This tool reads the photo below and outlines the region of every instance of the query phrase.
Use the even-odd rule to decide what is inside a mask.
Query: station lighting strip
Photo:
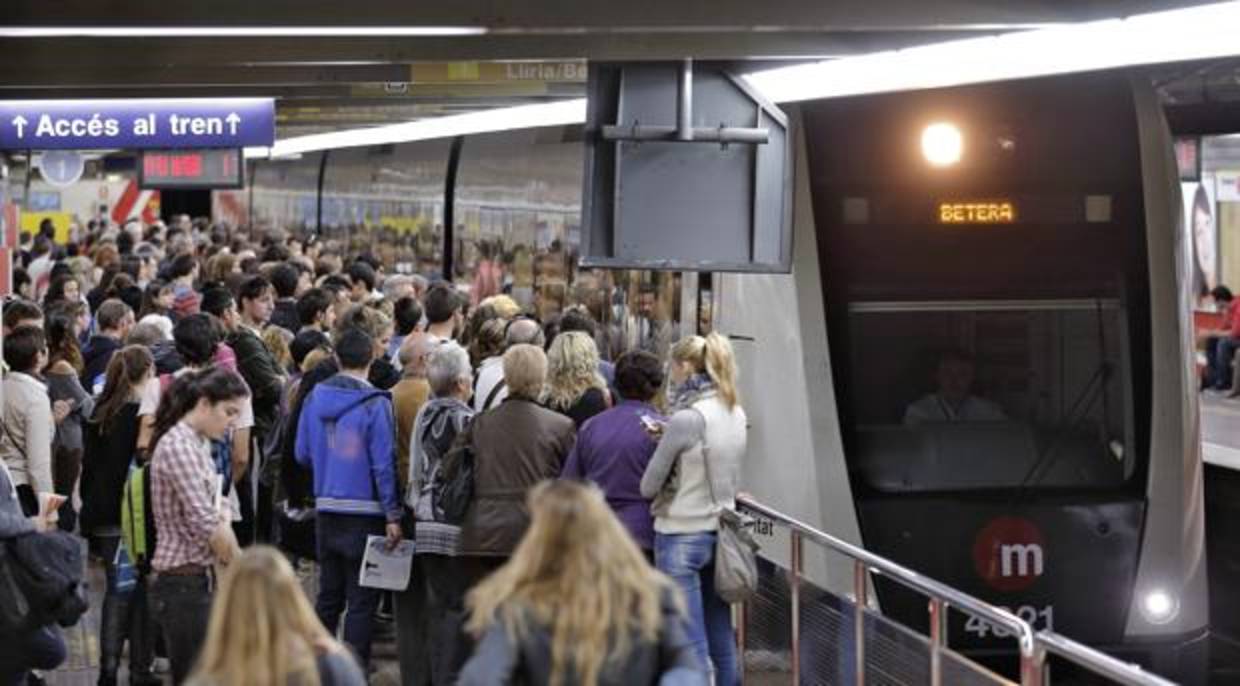
[[[768,99],[776,103],[887,92],[924,89],[1134,66],[1239,56],[1240,2],[1228,2],[1153,13],[949,42],[760,71],[746,75],[746,80]],[[542,126],[579,124],[585,121],[586,100],[576,99],[551,103],[504,108],[379,127],[304,136],[277,141],[272,148],[246,149],[247,157],[285,157],[318,150],[404,142]]]
[[[489,32],[485,27],[448,26],[406,27],[357,26],[353,27],[299,26],[248,27],[244,26],[200,27],[138,26],[128,27],[60,26],[54,27],[0,27],[0,38],[173,38],[318,37],[433,37],[483,35]]]

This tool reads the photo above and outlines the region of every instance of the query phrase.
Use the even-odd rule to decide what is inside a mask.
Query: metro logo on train
[[[978,575],[992,588],[1005,592],[1019,591],[1028,588],[1044,573],[1046,564],[1046,545],[1042,532],[1030,521],[1020,517],[1002,516],[991,521],[979,532],[973,547],[973,561]]]

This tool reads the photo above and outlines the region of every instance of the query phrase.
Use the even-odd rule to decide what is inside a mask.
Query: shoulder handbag
[[[732,604],[746,601],[756,593],[758,582],[756,552],[759,547],[749,531],[753,523],[752,518],[746,517],[730,507],[720,509],[714,560],[715,568],[714,581],[716,593],[727,603]],[[715,494],[709,459],[710,450],[704,434],[702,440],[702,453],[708,487],[713,504],[720,506]]]

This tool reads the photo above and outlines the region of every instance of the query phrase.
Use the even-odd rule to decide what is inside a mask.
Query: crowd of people
[[[615,350],[614,336],[584,308],[571,308],[542,322],[503,291],[480,299],[467,288],[417,275],[391,274],[369,254],[345,254],[339,245],[278,231],[255,235],[204,222],[89,227],[74,244],[57,245],[47,232],[33,237],[14,269],[14,294],[3,306],[3,430],[0,434],[0,540],[56,529],[84,536],[107,578],[99,631],[99,685],[116,683],[127,643],[130,683],[159,683],[156,655],[167,656],[174,684],[365,683],[376,634],[393,631],[404,684],[537,684],[739,684],[732,609],[714,590],[714,555],[720,512],[733,507],[748,436],[731,345],[717,333],[673,339],[670,325],[638,331],[637,340],[662,340],[658,348]],[[0,683],[33,683],[65,657],[64,640],[53,625],[0,640],[19,649],[0,658]],[[371,538],[416,544],[408,588],[387,593],[358,581]],[[294,570],[317,568],[317,594],[309,600]]]

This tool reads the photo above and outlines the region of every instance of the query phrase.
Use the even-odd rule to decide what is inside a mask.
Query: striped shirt
[[[151,459],[151,496],[157,536],[152,566],[157,573],[185,565],[210,565],[215,561],[208,540],[221,521],[221,510],[219,480],[211,455],[209,442],[182,420],[159,440]]]

